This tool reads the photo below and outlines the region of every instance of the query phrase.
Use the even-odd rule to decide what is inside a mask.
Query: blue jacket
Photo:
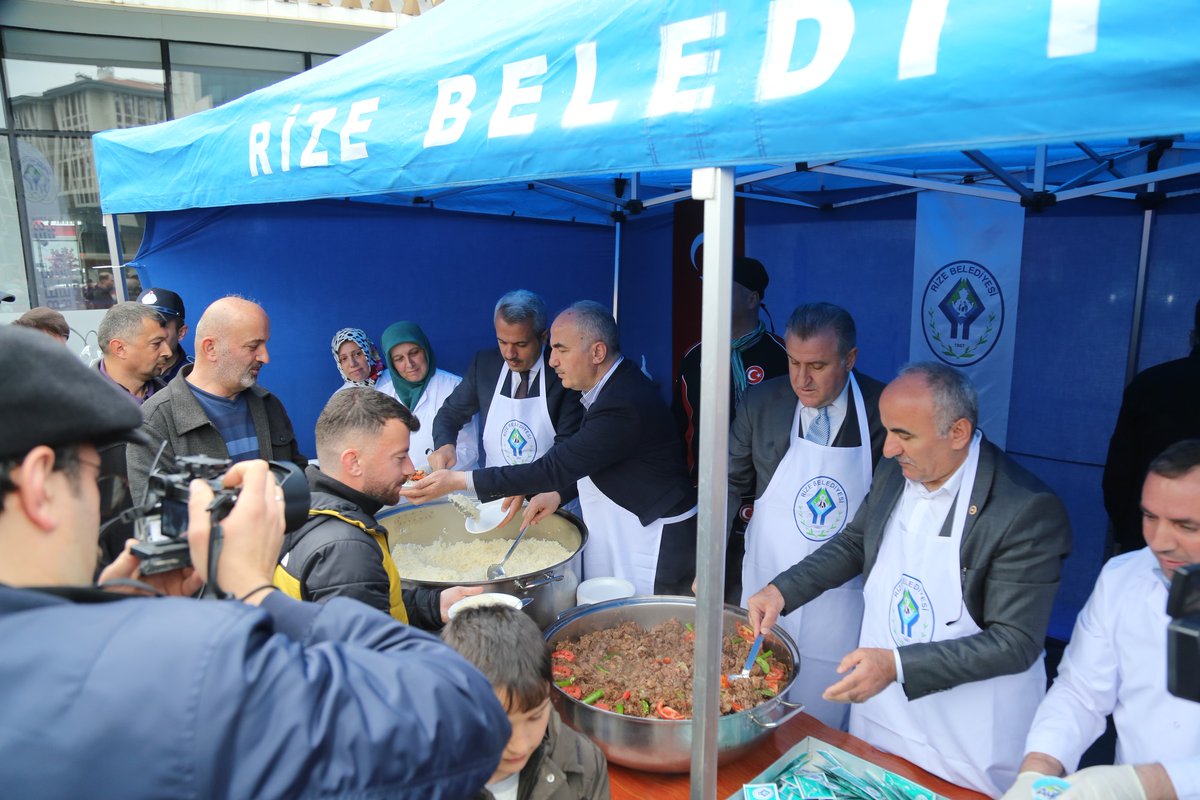
[[[100,602],[96,591],[49,592],[0,587],[0,796],[28,798],[382,798],[467,798],[476,794],[492,774],[510,734],[509,722],[486,679],[442,642],[355,601],[337,598],[321,605],[299,603],[273,591],[258,608],[235,602],[150,597]]]

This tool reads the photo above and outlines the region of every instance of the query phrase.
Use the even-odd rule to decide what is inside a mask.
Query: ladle
[[[504,578],[505,574],[503,566],[513,553],[529,526],[527,525],[521,528],[516,538],[500,562],[487,566],[486,575],[489,580],[495,580]]]

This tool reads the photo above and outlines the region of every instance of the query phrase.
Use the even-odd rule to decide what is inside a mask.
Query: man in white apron
[[[695,571],[696,494],[687,474],[682,444],[667,406],[652,383],[635,364],[621,356],[615,321],[607,308],[590,301],[577,302],[561,313],[552,326],[550,363],[565,387],[582,392],[581,402],[586,411],[579,431],[563,440],[537,461],[464,472],[438,471],[402,493],[417,503],[457,490],[474,490],[482,500],[536,494],[524,511],[524,523],[536,522],[574,495],[576,483],[590,537],[583,555],[583,578],[613,576],[631,581],[637,594],[688,593]]]
[[[1094,590],[1078,618],[1053,685],[1039,707],[1026,741],[1027,752],[1018,781],[1005,796],[1005,800],[1028,800],[1033,782],[1046,775],[1060,776],[1070,771],[1071,797],[1106,797],[1112,800],[1159,800],[1200,797],[1200,704],[1168,693],[1169,657],[1167,599],[1171,580],[1182,565],[1200,563],[1200,438],[1174,443],[1150,463],[1139,501],[1145,547],[1111,559],[1102,570]],[[1085,750],[1103,732],[1107,714],[1113,715],[1117,734],[1116,765],[1098,765],[1075,771]],[[1183,684],[1200,676],[1181,670],[1177,676]]]
[[[745,556],[741,563],[741,604],[774,578],[781,565],[795,564],[837,535],[853,515],[869,489],[872,473],[881,453],[884,436],[878,413],[878,399],[884,384],[852,371],[857,356],[855,323],[847,311],[828,302],[798,306],[788,321],[785,339],[790,374],[748,389],[730,437],[729,508],[733,513],[742,497],[752,497],[754,512],[747,527]],[[863,608],[861,578],[855,578],[781,619],[779,624],[797,641],[803,667],[793,687],[793,698],[804,703],[806,711],[832,727],[846,730],[849,706],[825,700],[821,695],[837,678],[836,669],[844,654],[857,645]]]
[[[880,396],[880,415],[888,435],[870,492],[851,523],[825,546],[775,578],[749,601],[750,619],[757,628],[773,625],[779,613],[793,610],[855,576],[864,574],[864,614],[859,646],[842,660],[843,678],[825,691],[828,699],[852,703],[849,732],[948,780],[995,797],[1015,779],[1026,731],[1044,691],[1043,644],[1064,558],[1070,550],[1069,522],[1062,503],[1049,489],[976,431],[978,398],[966,375],[941,363],[924,363],[907,366]]]
[[[435,450],[429,457],[430,470],[453,468],[457,462],[455,444],[460,431],[478,413],[482,419],[482,466],[499,466],[530,463],[545,455],[555,443],[576,432],[584,415],[578,392],[564,388],[556,373],[547,366],[543,352],[547,338],[547,316],[542,298],[528,290],[515,290],[504,294],[496,304],[493,318],[498,347],[479,351],[458,385],[442,405],[431,425]]]

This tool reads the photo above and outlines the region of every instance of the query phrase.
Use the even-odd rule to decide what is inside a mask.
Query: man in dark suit
[[[872,473],[880,457],[885,434],[879,419],[878,400],[884,384],[853,370],[857,355],[855,322],[847,311],[828,302],[798,306],[789,319],[784,340],[789,374],[748,389],[730,436],[729,485],[730,532],[737,521],[733,515],[743,497],[752,497],[754,512],[747,527],[745,556],[737,565],[742,590],[734,601],[744,606],[749,597],[773,579],[782,565],[799,562],[837,535],[854,514],[870,486]],[[797,642],[804,665],[795,688],[807,711],[832,727],[846,729],[848,706],[823,699],[822,692],[836,680],[836,668],[844,654],[857,645],[863,608],[861,580],[852,580],[786,616],[780,623]]]
[[[482,500],[535,494],[524,512],[524,522],[529,525],[554,511],[561,502],[578,494],[589,530],[589,543],[583,554],[584,577],[614,576],[631,581],[637,594],[688,593],[695,570],[696,494],[687,474],[682,445],[666,403],[635,363],[622,359],[615,321],[607,309],[595,302],[581,300],[562,312],[552,325],[550,363],[566,388],[580,391],[585,414],[580,429],[535,462],[464,472],[437,471],[402,494],[417,503],[457,490],[474,490]]]
[[[564,388],[556,372],[546,367],[547,316],[542,298],[528,290],[514,290],[501,297],[494,310],[494,325],[498,347],[478,351],[460,383],[445,400],[432,424],[435,451],[429,458],[430,470],[453,468],[456,463],[456,444],[460,430],[478,413],[483,434],[483,466],[499,466],[528,463],[545,455],[551,447],[576,431],[584,415],[578,392]]]
[[[907,366],[881,395],[879,408],[886,435],[883,454],[889,458],[876,470],[870,493],[844,531],[749,599],[750,619],[755,628],[768,628],[779,616],[860,574],[865,576],[863,623],[859,646],[842,660],[838,672],[850,673],[824,692],[828,700],[853,703],[849,732],[953,782],[996,796],[1013,782],[1023,751],[1024,737],[1045,688],[1042,648],[1064,558],[1070,550],[1069,522],[1061,500],[977,432],[977,396],[963,373],[938,363]]]
[[[1151,367],[1138,374],[1126,388],[1115,428],[1111,438],[1103,476],[1104,503],[1113,527],[1115,553],[1131,552],[1143,547],[1141,493],[1148,466],[1168,445],[1190,438],[1200,438],[1200,301],[1197,301],[1189,356]]]

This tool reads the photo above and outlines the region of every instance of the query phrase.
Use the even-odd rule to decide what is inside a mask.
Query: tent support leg
[[[618,220],[614,226],[614,255],[613,278],[613,289],[612,310],[614,321],[619,322],[618,310],[619,292],[620,258],[621,235],[622,223]]]
[[[1129,383],[1137,373],[1144,312],[1144,308],[1148,266],[1148,256],[1154,212],[1150,207],[1143,212],[1143,224],[1134,301],[1134,313],[1131,329],[1131,337],[1126,368],[1125,385]],[[1146,186],[1148,192],[1155,192],[1156,183],[1151,183]]]
[[[124,302],[129,300],[122,260],[123,255],[120,244],[119,223],[117,215],[102,215],[103,224],[106,232],[106,236],[112,263],[114,283],[117,295],[117,302]]]
[[[717,781],[717,753],[723,610],[730,398],[730,361],[734,199],[735,195],[734,170],[727,168],[706,168],[692,171],[692,196],[704,201],[705,254],[702,293],[700,430],[705,432],[700,442],[697,538],[697,561],[696,646],[693,721],[695,726],[691,760],[690,789],[691,800],[715,800]]]

